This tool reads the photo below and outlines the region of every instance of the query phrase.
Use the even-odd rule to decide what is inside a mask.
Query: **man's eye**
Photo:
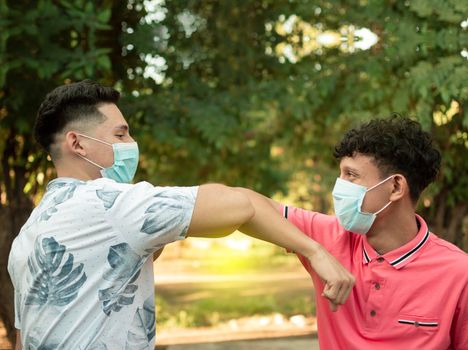
[[[115,135],[120,138],[124,137],[124,135]]]

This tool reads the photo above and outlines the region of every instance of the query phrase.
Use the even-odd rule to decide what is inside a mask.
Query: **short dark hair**
[[[397,172],[404,175],[408,183],[412,200],[416,203],[422,191],[436,178],[440,168],[441,158],[440,152],[434,146],[430,134],[422,130],[421,125],[417,121],[395,114],[387,118],[376,118],[356,128],[349,130],[335,148],[334,156],[339,159],[347,156],[351,157],[358,153],[372,157],[383,178]]]
[[[120,93],[111,87],[106,87],[90,80],[84,80],[79,82],[69,84],[57,87],[47,95],[39,107],[34,127],[34,136],[37,142],[49,153],[54,157],[51,147],[55,141],[55,136],[60,132],[64,130],[66,126],[73,122],[102,122],[106,118],[98,109],[99,105],[103,103],[116,103],[120,97]]]

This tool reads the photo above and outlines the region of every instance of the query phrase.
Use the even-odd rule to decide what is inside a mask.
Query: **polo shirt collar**
[[[419,215],[415,215],[420,225],[420,228],[417,235],[410,241],[406,244],[383,255],[379,255],[368,243],[365,236],[363,240],[363,264],[367,264],[373,260],[382,258],[396,269],[400,269],[413,260],[422,252],[423,248],[428,242],[430,234],[426,223]]]

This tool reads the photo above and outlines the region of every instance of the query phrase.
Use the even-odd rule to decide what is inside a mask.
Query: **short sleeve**
[[[115,230],[119,231],[125,241],[132,246],[134,250],[142,254],[149,254],[174,241],[184,239],[189,227],[199,187],[156,187],[144,181],[134,185],[125,185],[113,188],[104,188],[98,195],[104,202],[108,219]]]
[[[282,215],[308,236],[322,245],[328,250],[332,249],[333,244],[343,230],[340,226],[336,217],[302,209],[290,206],[282,206],[281,209]]]

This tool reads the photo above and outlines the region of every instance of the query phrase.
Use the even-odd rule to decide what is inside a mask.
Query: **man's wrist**
[[[302,255],[310,260],[311,259],[321,250],[323,249],[323,246],[322,246],[318,243],[316,241],[310,240],[308,243],[307,247]]]

